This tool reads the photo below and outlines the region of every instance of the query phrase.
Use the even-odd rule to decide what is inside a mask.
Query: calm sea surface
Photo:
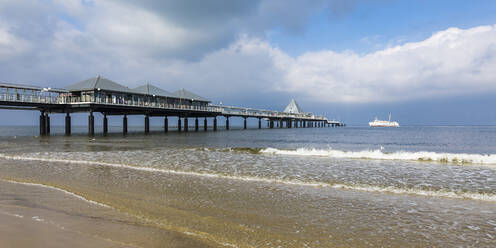
[[[172,131],[165,134],[158,131],[146,136],[137,131],[126,136],[118,133],[88,137],[84,126],[73,130],[82,132],[69,137],[55,134],[49,137],[36,137],[37,127],[0,127],[0,206],[13,199],[44,203],[47,209],[58,209],[69,215],[93,216],[92,221],[112,222],[112,213],[125,215],[129,224],[139,229],[140,235],[152,237],[145,242],[128,234],[122,237],[110,231],[113,227],[99,233],[103,238],[108,235],[127,244],[144,247],[164,247],[164,241],[154,236],[157,232],[168,232],[200,242],[198,246],[269,247],[449,247],[457,246],[496,247],[496,127],[403,127],[390,129],[362,127],[289,129],[237,130],[180,133]],[[12,185],[64,192],[66,204],[45,202],[42,195],[27,195],[15,190]],[[53,223],[64,222],[48,214],[38,217]],[[91,228],[72,225],[78,231],[91,233]],[[14,216],[21,208],[13,208],[6,212]],[[52,132],[63,132],[62,128],[52,128]],[[92,204],[91,209],[81,207]],[[110,127],[118,132],[119,127]]]

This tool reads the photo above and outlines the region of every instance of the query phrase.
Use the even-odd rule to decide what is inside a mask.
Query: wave
[[[256,154],[260,154],[264,148],[260,148],[244,147],[231,147],[227,148],[198,148],[194,150],[205,151],[224,152],[232,152],[243,153]]]
[[[307,156],[318,156],[336,158],[363,159],[392,160],[403,160],[412,161],[431,162],[448,163],[460,165],[465,164],[473,164],[496,165],[496,154],[491,154],[483,155],[485,154],[447,153],[442,153],[422,151],[417,152],[399,151],[389,153],[379,149],[375,150],[351,151],[346,151],[330,149],[318,149],[300,148],[291,150],[289,149],[266,148],[261,150],[260,153],[269,154],[284,155]]]
[[[31,186],[40,187],[49,189],[61,192],[88,203],[96,205],[107,208],[113,208],[105,204],[90,200],[82,196],[66,190],[57,187],[44,184],[37,183],[25,182],[15,180],[0,178],[0,181],[17,184]]]
[[[0,158],[15,160],[33,161],[54,162],[78,164],[96,165],[103,166],[136,170],[150,172],[166,173],[171,174],[193,176],[215,178],[266,183],[275,183],[289,185],[324,188],[330,188],[346,190],[350,190],[379,193],[406,194],[433,197],[441,197],[496,202],[496,194],[477,193],[457,191],[448,191],[443,189],[439,190],[429,190],[413,188],[402,188],[391,186],[378,186],[362,184],[347,184],[305,181],[297,180],[291,180],[272,178],[265,178],[253,176],[239,176],[220,174],[195,172],[189,171],[182,171],[145,167],[141,167],[130,165],[108,163],[104,162],[61,159],[39,158],[30,157],[14,156],[0,154]],[[102,203],[94,202],[76,194],[55,187],[39,184],[23,183],[23,184],[43,186],[49,188],[59,190],[79,198],[95,204],[100,204]]]

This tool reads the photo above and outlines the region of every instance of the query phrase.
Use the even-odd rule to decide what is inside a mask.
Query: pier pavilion
[[[340,122],[330,121],[323,116],[317,116],[310,113],[304,113],[293,99],[284,112],[278,111],[228,106],[213,105],[210,100],[184,89],[173,92],[169,92],[149,83],[132,89],[100,76],[98,76],[68,86],[63,89],[44,88],[14,84],[0,83],[0,109],[35,110],[40,111],[40,135],[46,135],[50,133],[50,114],[62,113],[66,114],[65,121],[65,135],[71,135],[71,113],[88,112],[88,135],[95,135],[94,113],[99,111],[103,116],[103,133],[107,135],[108,129],[107,115],[118,115],[123,116],[122,133],[128,133],[127,115],[144,115],[144,133],[150,133],[150,117],[164,117],[164,132],[168,132],[168,117],[178,117],[177,130],[188,132],[189,124],[189,119],[195,119],[194,130],[199,131],[199,119],[203,119],[203,130],[208,131],[208,118],[212,119],[212,130],[217,131],[217,117],[221,116],[225,117],[225,128],[230,129],[229,118],[234,117],[240,117],[244,119],[243,129],[247,129],[247,118],[258,118],[258,128],[262,129],[262,120],[266,120],[269,128],[274,128],[276,123],[278,128],[308,127],[341,126]]]

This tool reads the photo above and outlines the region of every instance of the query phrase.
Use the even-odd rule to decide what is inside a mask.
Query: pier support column
[[[205,116],[204,121],[204,131],[207,131],[208,125],[207,119]]]
[[[261,118],[258,118],[258,129],[261,129],[262,127],[262,123]]]
[[[179,115],[178,117],[178,125],[177,123],[178,132],[181,132],[182,125],[181,127],[182,124],[181,122],[181,118]]]
[[[71,136],[71,117],[69,113],[66,113],[65,122],[65,135],[69,136],[70,134]]]
[[[149,134],[150,130],[149,119],[149,115],[145,115],[145,125],[144,130],[145,134]]]
[[[196,117],[195,120],[195,131],[197,132],[199,129],[199,124],[198,117]]]
[[[295,128],[298,128],[298,123],[299,121],[298,120],[294,120],[294,124]]]
[[[189,126],[188,122],[188,118],[186,116],[184,119],[184,131],[187,132],[188,132],[188,124]]]
[[[229,118],[230,117],[226,116],[226,130],[229,130]]]
[[[40,129],[40,135],[45,135],[46,133],[45,118],[45,114],[42,110],[40,113],[40,121],[39,125]]]
[[[274,128],[274,121],[272,120],[270,120],[269,124],[269,128],[272,129]]]
[[[281,128],[283,128],[283,123],[284,123],[282,119],[279,121],[280,126],[279,124],[280,129]]]
[[[88,117],[88,132],[89,136],[94,136],[95,132],[94,131],[94,118],[93,111],[90,111],[90,113]]]
[[[125,114],[123,118],[123,133],[125,136],[128,132],[128,128],[127,115]]]
[[[216,117],[214,117],[213,124],[213,130],[216,131],[217,131],[217,121]]]
[[[247,119],[248,118],[244,117],[244,129],[247,129]]]
[[[164,118],[164,132],[168,132],[168,118],[166,115]]]
[[[45,120],[45,130],[46,130],[45,132],[48,136],[50,133],[50,117],[48,113],[46,113]]]
[[[107,116],[108,115],[104,114],[103,123],[103,134],[106,135],[107,135],[108,131],[108,121]]]

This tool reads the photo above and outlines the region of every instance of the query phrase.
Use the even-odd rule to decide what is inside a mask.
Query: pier
[[[189,132],[189,120],[194,120],[194,132],[200,131],[200,121],[203,120],[203,131],[218,131],[218,117],[225,117],[225,129],[230,130],[230,118],[237,117],[243,119],[243,129],[247,129],[247,118],[253,118],[258,119],[258,128],[262,130],[264,120],[267,124],[267,128],[315,128],[344,126],[341,122],[329,120],[325,117],[303,112],[293,99],[284,111],[279,111],[229,106],[214,105],[207,99],[184,89],[173,92],[169,92],[150,84],[146,84],[133,89],[124,86],[105,78],[99,76],[59,89],[46,88],[12,84],[0,83],[0,109],[40,111],[39,119],[40,135],[50,135],[50,114],[65,114],[65,135],[71,135],[71,114],[84,112],[88,113],[88,135],[95,136],[95,124],[94,113],[101,113],[103,117],[103,134],[108,134],[108,116],[122,116],[122,133],[126,134],[128,130],[127,117],[131,115],[142,115],[144,119],[144,133],[150,133],[150,118],[164,118],[164,133],[169,131],[168,117],[178,117],[177,128],[179,132]]]

